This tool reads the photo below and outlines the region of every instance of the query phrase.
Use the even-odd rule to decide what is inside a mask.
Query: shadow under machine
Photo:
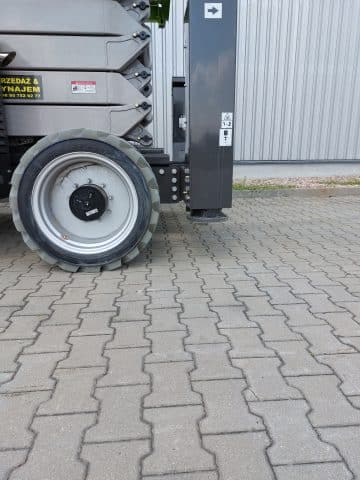
[[[190,221],[209,222],[226,219],[221,209],[232,207],[233,119],[235,95],[235,77],[237,0],[215,2],[189,0],[184,21],[185,36],[186,78],[173,78],[173,153],[171,157],[161,149],[154,148],[149,126],[152,121],[152,74],[150,54],[151,38],[150,21],[165,26],[170,10],[170,0],[13,0],[0,7],[0,199],[9,197],[14,222],[28,246],[48,262],[70,271],[85,270],[114,269],[136,257],[149,243],[158,223],[160,203],[183,203]]]

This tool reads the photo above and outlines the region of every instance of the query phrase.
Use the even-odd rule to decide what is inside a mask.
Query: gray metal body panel
[[[188,121],[189,160],[191,173],[191,195],[190,206],[192,210],[201,209],[219,209],[232,206],[233,149],[228,139],[229,146],[219,146],[220,130],[222,126],[222,113],[234,112],[235,96],[236,48],[237,14],[237,0],[227,0],[222,2],[222,18],[206,18],[206,1],[189,0],[189,78],[187,91],[189,104]],[[231,139],[233,130],[228,129],[227,138]]]
[[[139,30],[139,24],[143,18],[138,9],[132,9],[131,16],[126,9],[115,0],[11,0],[2,2],[1,9],[1,32],[18,33],[26,32],[30,33],[67,34],[122,35],[131,35]],[[129,2],[127,9],[131,9]],[[138,21],[134,18],[138,16]]]
[[[26,100],[26,103],[47,104],[94,104],[127,105],[131,106],[145,102],[149,103],[146,97],[142,94],[120,74],[107,72],[77,72],[49,71],[36,72],[18,71],[5,71],[4,75],[23,75],[25,78],[28,73],[33,73],[41,77],[42,81],[42,99],[30,100]],[[7,97],[10,95],[14,95],[14,91],[17,86],[12,84],[7,85],[3,84],[3,92],[5,99],[5,103],[25,103],[20,99],[13,99]],[[83,91],[75,88],[78,83],[81,85],[91,85],[91,93],[80,93]],[[22,88],[26,91],[26,86],[17,88]],[[2,76],[2,72],[0,70],[0,80]]]
[[[71,36],[11,35],[0,35],[0,50],[5,51],[16,51],[17,55],[8,69],[22,69],[39,70],[43,69],[62,70],[92,70],[96,71],[111,70],[121,70],[131,64],[133,60],[141,55],[149,47],[150,39],[142,40],[129,36],[119,37]],[[0,29],[2,24],[0,18]]]
[[[145,119],[147,115],[141,108],[117,107],[83,106],[58,106],[36,105],[6,105],[5,109],[8,131],[9,136],[46,136],[57,132],[71,129],[86,128],[104,131],[122,137],[127,135]]]

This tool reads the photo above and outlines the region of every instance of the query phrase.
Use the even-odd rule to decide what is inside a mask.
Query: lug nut
[[[160,175],[164,175],[165,174],[165,170],[164,169],[160,169],[159,172]]]

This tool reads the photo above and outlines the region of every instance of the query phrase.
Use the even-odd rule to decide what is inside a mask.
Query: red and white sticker
[[[72,94],[96,94],[96,81],[71,81],[71,84]]]

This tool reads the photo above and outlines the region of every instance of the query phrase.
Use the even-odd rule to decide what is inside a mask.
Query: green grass
[[[265,184],[251,184],[237,183],[233,184],[233,190],[244,191],[250,191],[269,190],[279,190],[295,188],[295,186],[293,185],[285,185]]]
[[[338,180],[334,179],[325,181],[323,182],[325,185],[332,186],[360,186],[360,178],[354,178],[356,179]]]

